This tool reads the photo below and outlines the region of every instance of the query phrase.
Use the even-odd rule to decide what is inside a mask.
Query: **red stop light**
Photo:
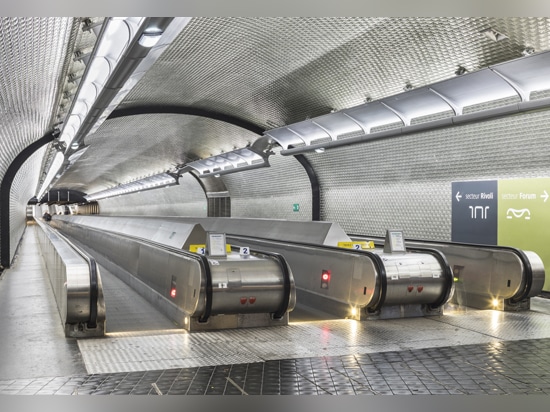
[[[324,289],[328,289],[330,282],[331,274],[330,270],[323,270],[321,276],[321,288]]]
[[[170,291],[169,293],[171,298],[174,299],[176,298],[177,292],[176,284],[176,280],[174,276],[172,276]]]

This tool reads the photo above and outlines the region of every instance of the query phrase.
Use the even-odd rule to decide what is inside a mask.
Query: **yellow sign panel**
[[[337,245],[338,247],[343,248],[359,250],[362,249],[373,249],[374,247],[374,242],[372,241],[344,241],[342,242],[338,242]]]
[[[202,248],[202,252],[206,250],[206,245],[204,244],[193,244],[189,246],[189,251],[195,253],[200,253]],[[226,244],[226,252],[229,253],[231,252],[231,246],[230,244]]]

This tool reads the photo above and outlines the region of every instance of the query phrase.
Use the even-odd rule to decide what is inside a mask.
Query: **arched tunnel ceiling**
[[[527,47],[539,52],[550,49],[550,18],[374,18],[268,18],[194,17],[120,104],[119,108],[174,106],[195,108],[234,117],[266,130],[362,104],[367,98],[376,100],[401,93],[407,84],[417,88],[455,77],[459,66],[472,73],[488,66],[519,58]],[[90,193],[166,170],[172,166],[244,147],[260,136],[255,133],[219,120],[180,114],[144,114],[108,120],[93,134],[83,140],[89,148],[55,184],[53,188],[67,188]],[[490,28],[506,35],[505,39],[497,41],[482,33]]]
[[[375,100],[402,92],[407,83],[416,88],[454,77],[459,65],[471,72],[501,62],[521,57],[522,50],[529,46],[538,51],[550,48],[550,19],[436,18],[194,18],[120,106],[170,104],[197,107],[237,116],[267,129],[361,104],[368,97]],[[507,34],[508,40],[493,42],[480,32],[491,27]]]
[[[92,193],[154,174],[160,173],[197,159],[212,156],[212,150],[228,152],[237,147],[243,147],[257,139],[258,135],[242,128],[223,121],[190,115],[174,114],[148,114],[111,119],[105,122],[99,130],[86,139],[87,149],[82,155],[57,182],[58,187],[67,187]]]
[[[87,36],[77,35],[79,24],[72,18],[32,18],[24,17],[18,18],[0,17],[0,153],[0,181],[15,158],[27,147],[42,137],[53,125],[58,104],[63,104],[63,92],[67,90],[69,84],[63,84],[63,76],[72,64],[72,47],[79,47],[81,42],[87,44]]]

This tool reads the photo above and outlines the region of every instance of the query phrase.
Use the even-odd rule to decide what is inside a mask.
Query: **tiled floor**
[[[75,374],[87,372],[75,340],[66,340],[55,300],[38,247],[33,226],[28,226],[24,235],[14,262],[11,267],[3,272],[0,281],[0,380],[11,378],[23,378]]]

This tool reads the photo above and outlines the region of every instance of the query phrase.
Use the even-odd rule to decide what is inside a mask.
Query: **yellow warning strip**
[[[198,250],[202,248],[205,249],[206,249],[206,245],[204,244],[193,244],[189,246],[189,251],[194,253],[198,253]],[[226,244],[226,252],[229,253],[231,252],[231,246],[230,244]]]
[[[374,249],[374,242],[372,241],[343,241],[337,243],[337,246],[341,248],[354,249],[358,250],[361,249]]]

